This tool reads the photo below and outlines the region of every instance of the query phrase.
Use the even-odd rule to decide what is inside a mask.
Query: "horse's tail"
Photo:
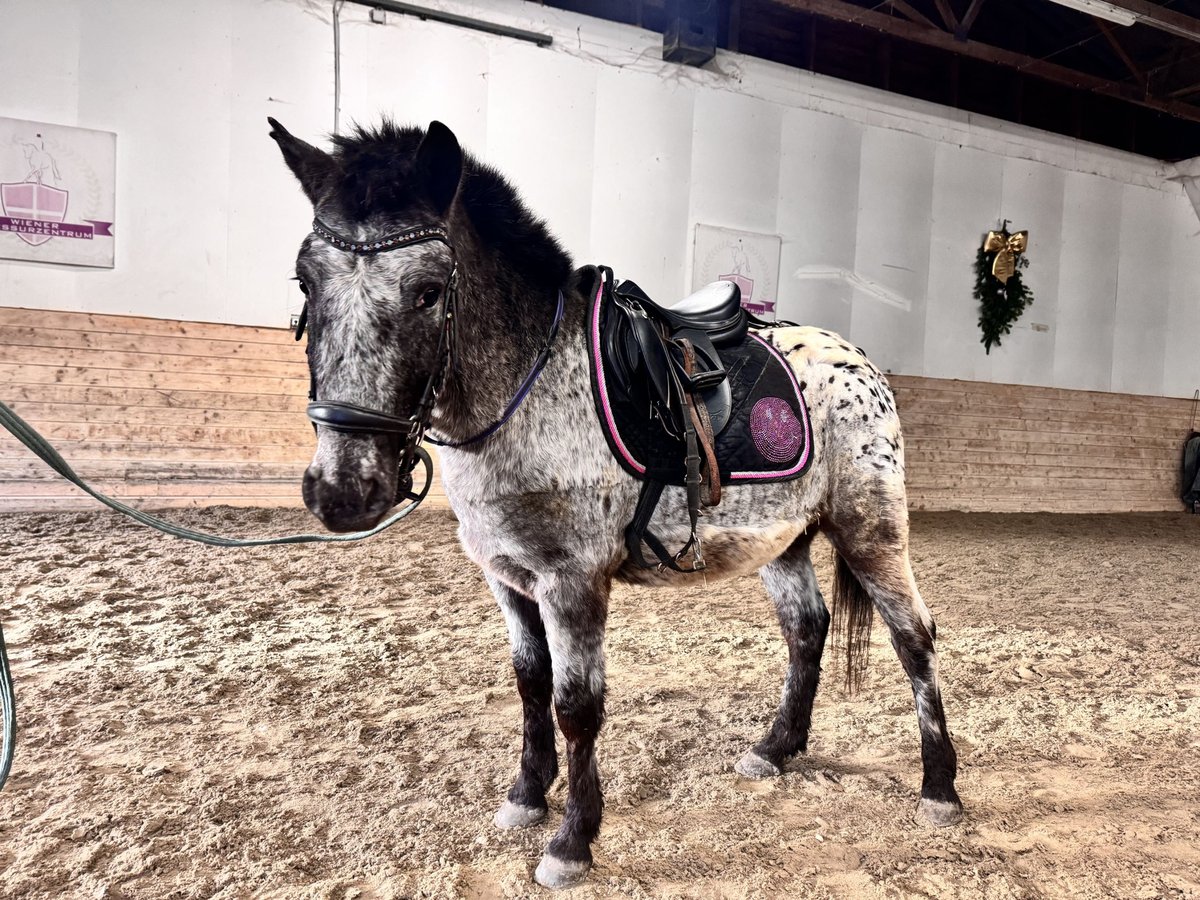
[[[832,610],[832,628],[835,640],[845,637],[845,686],[851,694],[861,687],[866,674],[873,616],[873,604],[869,594],[841,555],[835,552],[836,562]]]

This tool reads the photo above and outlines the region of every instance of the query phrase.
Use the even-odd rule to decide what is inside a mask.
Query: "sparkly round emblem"
[[[774,463],[781,463],[793,459],[802,447],[804,437],[802,425],[793,412],[791,407],[785,400],[775,397],[768,397],[758,400],[752,410],[750,420],[751,435],[760,454],[767,460]]]

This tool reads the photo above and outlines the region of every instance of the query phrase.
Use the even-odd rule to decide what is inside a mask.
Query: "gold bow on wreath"
[[[1028,231],[1022,231],[1011,235],[1005,231],[992,231],[987,234],[983,248],[985,252],[992,252],[996,253],[992,268],[992,275],[1006,285],[1008,279],[1013,275],[1016,269],[1016,256],[1026,250],[1028,242]]]

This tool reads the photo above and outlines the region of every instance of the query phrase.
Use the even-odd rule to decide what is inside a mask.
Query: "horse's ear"
[[[448,127],[437,121],[432,121],[417,152],[417,168],[423,177],[436,211],[440,215],[445,213],[456,196],[462,171],[462,151],[456,137]]]
[[[307,197],[316,206],[328,174],[335,168],[336,164],[329,154],[295,137],[274,118],[268,117],[268,122],[271,127],[270,137],[276,141],[289,168],[299,181]]]

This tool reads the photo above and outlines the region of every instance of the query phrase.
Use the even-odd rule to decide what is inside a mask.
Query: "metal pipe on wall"
[[[529,31],[456,14],[391,0],[347,0],[358,5],[415,17],[425,20],[434,21],[529,42],[541,46],[549,46],[553,40],[552,35]]]

